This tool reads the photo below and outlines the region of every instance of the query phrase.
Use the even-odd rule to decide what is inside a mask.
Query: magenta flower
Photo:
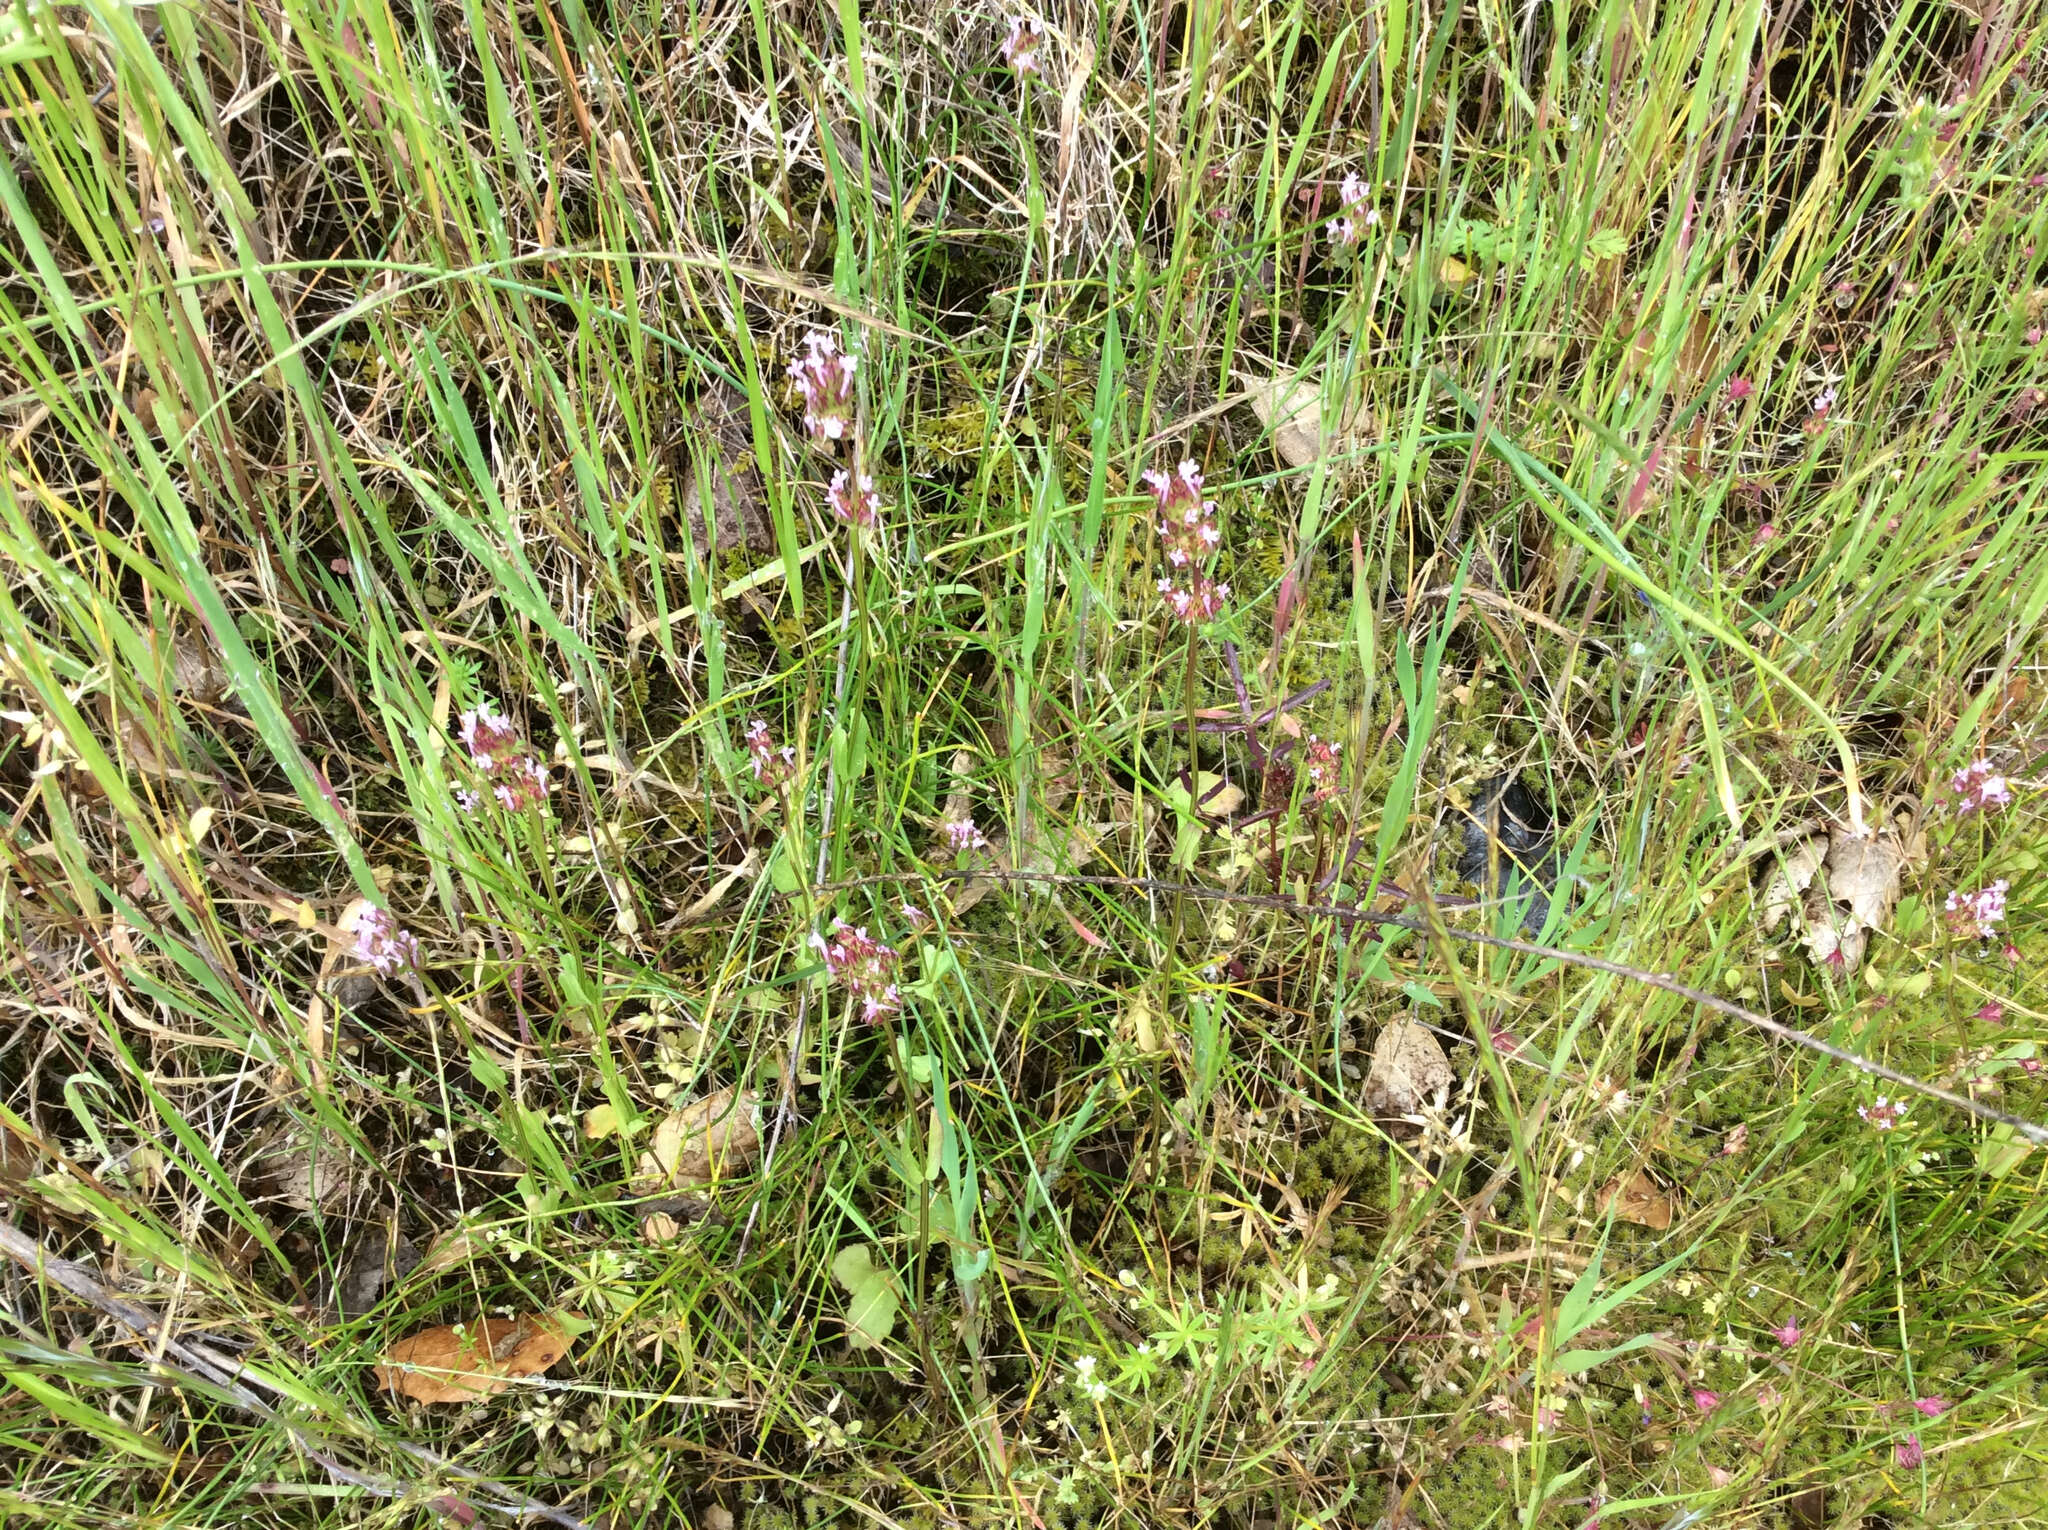
[[[372,905],[364,905],[356,916],[353,955],[382,974],[389,975],[418,964],[419,948],[416,938],[400,926],[390,912]]]
[[[830,330],[814,330],[806,339],[806,354],[789,368],[790,376],[805,403],[804,423],[806,431],[817,439],[833,442],[851,438],[854,425],[854,379],[858,359],[840,350],[836,336]]]
[[[1038,51],[1043,39],[1042,27],[1036,19],[1026,17],[1013,20],[1010,31],[1000,49],[1003,60],[1019,77],[1040,75]]]
[[[2006,778],[1994,773],[1990,760],[1978,758],[1952,776],[1950,785],[1957,798],[1955,809],[1958,816],[2009,806],[2014,799]]]
[[[764,719],[757,716],[748,722],[743,734],[755,779],[770,789],[779,789],[796,775],[796,756],[793,748],[786,745],[777,747]]]
[[[901,907],[901,914],[907,926],[913,931],[920,931],[933,923],[931,916],[915,905],[905,902]]]
[[[1710,1413],[1721,1404],[1721,1397],[1715,1392],[1695,1387],[1690,1394],[1695,1407],[1701,1414]]]
[[[865,927],[853,928],[835,918],[830,942],[814,933],[810,940],[825,962],[829,975],[861,1003],[864,1020],[872,1024],[901,1009],[901,997],[894,979],[898,958],[897,950],[869,936]]]
[[[1738,402],[1754,394],[1754,383],[1749,379],[1740,375],[1731,377],[1727,385],[1727,396],[1731,402]]]
[[[1937,1395],[1914,1400],[1913,1407],[1923,1415],[1930,1418],[1940,1418],[1952,1405],[1943,1397]]]
[[[877,526],[883,505],[875,491],[874,480],[866,472],[856,476],[842,468],[833,477],[828,488],[828,502],[836,519],[844,524],[860,528]]]
[[[1781,1326],[1770,1330],[1771,1334],[1783,1348],[1789,1349],[1797,1345],[1803,1336],[1802,1331],[1796,1320],[1789,1319]]]
[[[1974,1012],[1974,1018],[1980,1021],[1995,1024],[2002,1024],[2004,1015],[2004,1005],[1997,1001],[1988,1001]]]
[[[1908,1109],[1907,1102],[1902,1100],[1892,1101],[1880,1094],[1871,1107],[1858,1106],[1858,1115],[1875,1130],[1889,1131],[1898,1127],[1905,1119]]]
[[[1924,1458],[1923,1448],[1917,1434],[1909,1434],[1895,1446],[1895,1460],[1901,1468],[1911,1470],[1920,1467]]]
[[[1158,527],[1166,560],[1179,578],[1161,578],[1157,584],[1170,609],[1183,622],[1194,627],[1210,620],[1222,612],[1229,595],[1229,585],[1213,580],[1206,570],[1207,559],[1220,544],[1220,533],[1215,520],[1216,504],[1203,498],[1203,476],[1192,460],[1184,460],[1172,474],[1148,470],[1142,477],[1154,495],[1160,519]]]
[[[1992,939],[1996,933],[1994,927],[2004,920],[2009,883],[2001,878],[1988,886],[1969,893],[1952,890],[1944,904],[1951,930],[1959,936],[1973,935],[1981,939]]]

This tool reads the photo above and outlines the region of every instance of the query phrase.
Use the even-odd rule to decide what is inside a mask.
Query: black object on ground
[[[1484,900],[1525,901],[1522,926],[1531,936],[1540,931],[1548,917],[1551,891],[1557,879],[1560,859],[1554,845],[1554,815],[1549,805],[1523,785],[1517,773],[1507,772],[1481,782],[1464,817],[1462,849],[1457,869],[1460,876],[1477,887]]]

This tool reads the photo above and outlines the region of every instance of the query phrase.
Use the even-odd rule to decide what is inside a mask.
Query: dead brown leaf
[[[668,1114],[655,1127],[647,1149],[639,1157],[633,1188],[644,1191],[688,1183],[704,1183],[746,1172],[761,1147],[760,1119],[761,1095],[734,1084]]]
[[[698,401],[694,432],[695,450],[684,459],[684,480],[678,487],[677,500],[698,556],[707,555],[714,541],[721,550],[773,551],[776,545],[773,522],[761,484],[753,443],[751,416],[747,396],[722,380],[714,378]],[[702,504],[702,484],[708,477],[713,505],[709,531]]]
[[[530,1315],[511,1318],[486,1318],[473,1323],[431,1328],[395,1342],[373,1372],[377,1386],[427,1404],[468,1402],[502,1393],[512,1381],[544,1373],[568,1354],[572,1344],[567,1328],[553,1315]]]
[[[1394,1020],[1382,1028],[1373,1049],[1365,1086],[1365,1106],[1377,1118],[1412,1116],[1441,1091],[1449,1090],[1456,1078],[1440,1043],[1428,1028],[1411,1020]]]
[[[1921,853],[1921,842],[1910,815],[1901,814],[1889,825],[1860,836],[1839,824],[1788,845],[1765,887],[1762,901],[1764,930],[1771,933],[1789,918],[1815,963],[1835,963],[1844,973],[1855,972],[1863,962],[1871,932],[1886,928],[1899,898],[1903,868]]]
[[[1660,1231],[1668,1229],[1674,1218],[1674,1203],[1671,1197],[1661,1190],[1645,1169],[1639,1169],[1629,1176],[1618,1176],[1602,1188],[1597,1205],[1601,1215],[1606,1215],[1611,1207],[1618,1219]]]
[[[1356,447],[1363,418],[1362,405],[1334,419],[1325,419],[1320,381],[1299,373],[1262,378],[1239,373],[1256,416],[1273,434],[1275,448],[1285,462],[1294,467],[1309,467],[1323,454],[1345,455]]]

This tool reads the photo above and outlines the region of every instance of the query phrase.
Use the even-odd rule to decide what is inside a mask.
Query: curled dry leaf
[[[1453,1087],[1456,1078],[1441,1045],[1429,1028],[1408,1019],[1393,1020],[1382,1029],[1374,1045],[1365,1086],[1365,1106],[1377,1118],[1413,1116],[1434,1096]]]
[[[655,1125],[648,1148],[640,1155],[632,1187],[643,1192],[680,1184],[703,1183],[743,1173],[751,1166],[761,1147],[761,1095],[734,1084],[672,1112]]]
[[[1324,419],[1321,382],[1298,372],[1262,378],[1239,373],[1239,380],[1244,383],[1252,407],[1260,422],[1272,432],[1274,443],[1283,460],[1293,467],[1309,467],[1326,452],[1338,455],[1348,454],[1358,443],[1363,416],[1362,405],[1337,419]]]
[[[1646,1170],[1638,1169],[1630,1175],[1618,1176],[1603,1187],[1597,1203],[1600,1214],[1605,1216],[1611,1207],[1618,1219],[1662,1231],[1670,1227],[1674,1218],[1674,1201],[1659,1188]]]
[[[1900,894],[1901,873],[1920,852],[1920,841],[1910,817],[1903,814],[1890,825],[1860,837],[1839,824],[1786,845],[1762,895],[1765,932],[1773,932],[1789,918],[1815,963],[1832,963],[1847,974],[1862,966],[1870,933],[1888,925]]]
[[[698,402],[694,425],[695,451],[686,458],[685,479],[679,486],[679,503],[692,544],[701,558],[710,552],[714,540],[721,551],[771,552],[776,545],[773,521],[761,484],[754,446],[748,397],[722,379],[714,379]],[[711,487],[712,511],[708,528],[703,507],[702,486],[707,479]]]
[[[529,1315],[512,1318],[490,1318],[467,1324],[431,1328],[395,1342],[373,1371],[378,1386],[427,1404],[468,1402],[500,1393],[514,1380],[544,1373],[569,1353],[571,1345],[569,1330],[558,1316]]]

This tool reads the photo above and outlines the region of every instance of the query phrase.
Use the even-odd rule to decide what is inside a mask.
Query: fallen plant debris
[[[1899,899],[1903,869],[1924,854],[1924,843],[1911,814],[1898,814],[1890,824],[1860,835],[1845,825],[1814,828],[1785,846],[1762,894],[1763,928],[1771,934],[1789,919],[1813,961],[1847,975],[1862,968],[1871,935],[1886,930]]]
[[[1597,1203],[1597,1211],[1604,1216],[1611,1210],[1618,1219],[1660,1231],[1668,1230],[1674,1220],[1675,1204],[1671,1196],[1658,1186],[1647,1170],[1640,1168],[1611,1180],[1602,1188]]]
[[[641,1192],[732,1178],[749,1172],[761,1149],[762,1099],[758,1092],[734,1084],[666,1114],[653,1126],[648,1144],[637,1160],[634,1188]]]
[[[372,1372],[378,1387],[429,1405],[469,1402],[500,1394],[516,1380],[540,1375],[562,1360],[572,1349],[571,1331],[563,1316],[542,1314],[505,1318],[481,1318],[469,1323],[432,1327],[395,1342]]]
[[[1383,1026],[1374,1045],[1364,1088],[1364,1106],[1375,1118],[1402,1120],[1416,1115],[1424,1106],[1437,1100],[1455,1085],[1455,1075],[1440,1042],[1428,1027],[1412,1020],[1396,1019]]]

